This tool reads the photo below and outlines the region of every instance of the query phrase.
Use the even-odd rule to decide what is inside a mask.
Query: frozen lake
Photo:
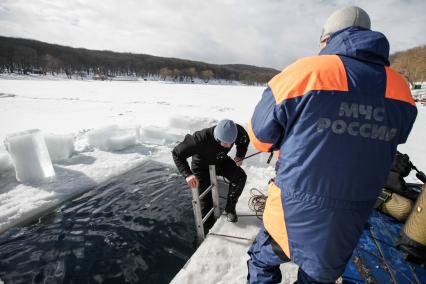
[[[109,82],[64,80],[58,81],[36,80],[0,80],[0,114],[0,138],[11,132],[34,128],[39,128],[47,132],[61,133],[76,132],[109,124],[132,124],[168,126],[171,118],[177,115],[195,117],[199,116],[217,119],[228,117],[245,124],[254,108],[262,93],[263,87],[183,84],[173,84],[162,82],[125,82],[115,81]]]
[[[39,241],[50,235],[55,236],[49,245],[53,245],[61,232],[62,221],[66,223],[67,218],[74,218],[75,211],[60,211],[75,202],[83,202],[81,198],[71,201],[74,197],[137,168],[143,167],[149,159],[173,166],[171,151],[176,142],[182,139],[185,134],[208,126],[220,119],[231,118],[245,127],[265,87],[182,84],[173,84],[162,82],[111,82],[60,80],[0,80],[0,138],[1,142],[9,133],[36,128],[45,133],[62,134],[72,134],[75,139],[75,153],[70,159],[53,164],[57,178],[41,185],[25,185],[16,181],[13,168],[3,159],[7,153],[0,142],[0,233],[7,231],[0,238],[2,253],[11,253],[0,256],[0,278],[4,278],[2,269],[10,264],[1,262],[6,256],[14,263],[20,261],[19,254],[14,255],[18,245],[31,246],[27,251],[33,253],[29,263],[44,265]],[[222,239],[206,240],[202,250],[198,250],[192,259],[199,265],[188,267],[188,278],[195,277],[207,268],[211,273],[204,274],[206,282],[221,279],[229,283],[245,281],[247,252],[250,242],[236,244],[228,242],[225,246]],[[116,152],[102,151],[89,145],[87,131],[112,124],[128,127],[141,126],[141,139],[138,144],[125,150]],[[247,214],[248,189],[255,187],[265,191],[269,178],[274,175],[273,166],[266,164],[268,154],[256,156],[245,161],[243,167],[248,177],[246,188],[237,206],[237,212]],[[426,115],[426,107],[418,105],[419,114],[407,144],[400,146],[399,150],[410,155],[412,162],[421,170],[426,170],[426,158],[424,150]],[[252,238],[258,232],[259,220],[242,219],[237,226],[223,222],[214,227],[217,233],[232,234]],[[43,225],[37,224],[21,229],[8,229],[66,201],[66,205],[56,212]],[[130,224],[137,227],[140,220],[136,216],[149,211],[139,210],[131,217],[118,217],[124,228]],[[63,237],[74,232],[78,239],[88,231],[65,227]],[[178,265],[182,265],[182,255],[190,255],[189,250],[173,256]],[[83,254],[86,262],[98,252],[89,249]],[[77,250],[75,255],[72,241],[67,254],[72,257],[82,256]],[[97,228],[102,232],[99,245],[108,237],[105,232],[115,230]],[[176,176],[172,178],[186,191],[183,178]],[[132,204],[133,200],[123,197],[124,206],[141,206]],[[188,189],[183,196],[182,202],[191,202]],[[148,197],[135,191],[136,202]],[[58,259],[59,270],[67,260],[65,256]],[[92,200],[97,198],[91,191],[84,196]],[[249,148],[247,156],[255,152],[253,148]],[[86,226],[76,221],[76,226]],[[165,279],[170,280],[170,275],[164,275]],[[81,272],[70,269],[76,275]],[[408,181],[417,181],[411,176]],[[46,266],[47,271],[51,271],[52,267]],[[293,275],[289,274],[287,279],[292,279]],[[124,273],[117,276],[124,278]],[[112,203],[106,206],[115,207]],[[184,227],[189,228],[188,222]],[[188,242],[184,247],[189,248]]]

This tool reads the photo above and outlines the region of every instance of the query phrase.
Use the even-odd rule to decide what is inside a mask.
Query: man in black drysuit
[[[179,171],[186,179],[186,181],[191,188],[198,188],[200,194],[210,186],[209,165],[215,165],[217,175],[223,176],[230,182],[225,211],[228,222],[237,222],[238,218],[235,209],[238,199],[241,194],[246,182],[247,177],[244,171],[241,167],[242,161],[247,151],[249,140],[247,133],[242,126],[236,124],[231,120],[226,119],[221,121],[215,126],[197,131],[192,135],[188,134],[182,142],[175,147],[172,152],[174,161]],[[203,216],[212,208],[212,197],[210,192],[201,203]],[[235,143],[236,147],[236,156],[233,160],[227,155]],[[192,156],[191,168],[186,160]],[[213,222],[208,222],[205,227],[210,228],[213,224]]]

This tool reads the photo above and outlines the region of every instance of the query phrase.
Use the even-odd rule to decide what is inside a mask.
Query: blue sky
[[[372,23],[372,29],[383,32],[389,39],[392,52],[398,51],[426,44],[426,0],[411,0],[399,1],[393,0],[343,1],[307,0],[303,1],[291,0],[171,0],[39,0],[0,0],[0,35],[27,38],[58,44],[84,48],[148,54],[161,56],[182,58],[220,64],[240,63],[281,69],[300,57],[312,55],[318,53],[318,42],[323,23],[332,12],[344,6],[353,5],[359,6],[369,13]]]

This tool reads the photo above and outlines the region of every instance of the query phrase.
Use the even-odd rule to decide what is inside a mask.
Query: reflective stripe
[[[411,93],[408,85],[404,78],[391,68],[385,66],[386,74],[386,93],[385,97],[389,99],[393,99],[403,101],[415,106],[415,102],[411,95]]]
[[[264,152],[268,152],[270,148],[271,148],[273,144],[271,143],[265,143],[258,140],[253,130],[252,125],[250,120],[248,123],[247,131],[249,136],[250,141],[257,150]]]
[[[321,90],[348,91],[348,85],[346,73],[343,63],[338,55],[323,55],[319,56],[309,57],[300,60],[286,68],[279,74],[270,80],[268,84],[274,95],[276,103],[279,104],[284,100],[300,96],[302,96],[310,91]]]
[[[281,196],[281,190],[276,186],[274,182],[269,183],[268,196],[263,216],[263,221],[265,228],[270,235],[278,244],[287,256],[291,258],[290,250],[289,247],[287,231],[285,223],[284,210],[282,205]]]

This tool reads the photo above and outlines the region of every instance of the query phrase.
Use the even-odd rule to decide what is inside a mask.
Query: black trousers
[[[237,166],[235,162],[228,156],[219,163],[215,165],[216,167],[216,175],[225,177],[230,183],[227,198],[227,203],[225,209],[227,211],[234,209],[239,197],[241,194],[245,185],[247,179],[247,175],[242,168]],[[199,181],[199,194],[205,191],[211,184],[209,170],[208,168],[193,166],[192,170],[198,179]],[[204,217],[207,212],[212,208],[213,204],[212,196],[210,191],[204,198],[201,202],[202,213]],[[214,218],[209,218],[204,227],[209,229],[213,226],[214,222]]]

